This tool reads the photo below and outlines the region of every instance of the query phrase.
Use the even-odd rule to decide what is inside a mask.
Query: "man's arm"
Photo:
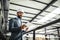
[[[10,20],[9,25],[9,31],[12,32],[19,32],[21,30],[20,27],[14,27],[14,20]]]

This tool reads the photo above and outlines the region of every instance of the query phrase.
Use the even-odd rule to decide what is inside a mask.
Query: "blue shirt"
[[[17,17],[19,28],[22,24],[21,18],[19,18]]]

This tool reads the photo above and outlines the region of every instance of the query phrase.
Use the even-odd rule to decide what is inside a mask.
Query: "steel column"
[[[35,29],[33,32],[33,40],[35,40]]]

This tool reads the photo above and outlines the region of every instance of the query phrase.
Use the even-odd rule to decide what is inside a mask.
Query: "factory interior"
[[[27,25],[29,29],[28,28],[29,31],[25,33],[22,37],[23,37],[22,40],[60,40],[60,0],[0,0],[0,40],[9,40],[10,36],[11,36],[11,32],[9,30],[9,20],[16,17],[16,15],[17,11],[20,7],[24,12],[23,16],[21,20],[22,20],[22,24],[29,24]],[[18,40],[18,39],[17,38],[17,40]]]

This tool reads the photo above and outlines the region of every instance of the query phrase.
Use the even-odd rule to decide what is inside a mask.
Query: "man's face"
[[[17,16],[20,18],[22,18],[23,14],[23,12],[19,11],[21,12],[17,12]]]

